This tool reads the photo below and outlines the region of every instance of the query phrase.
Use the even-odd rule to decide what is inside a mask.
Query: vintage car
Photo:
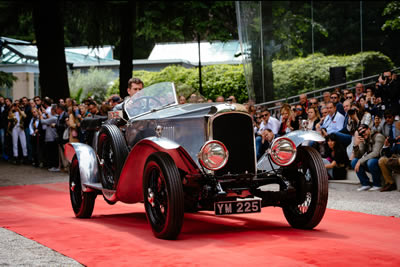
[[[214,211],[215,215],[226,215],[261,212],[261,207],[272,206],[281,207],[288,222],[293,228],[311,229],[318,225],[322,218],[326,209],[328,193],[328,176],[320,155],[316,150],[309,146],[304,145],[306,141],[323,141],[322,136],[312,131],[296,131],[282,137],[276,138],[261,159],[257,163],[255,152],[255,138],[252,118],[246,111],[243,105],[231,103],[207,103],[178,105],[174,83],[165,82],[152,85],[142,90],[123,103],[123,110],[110,112],[108,118],[90,118],[83,121],[81,126],[89,137],[86,143],[70,143],[66,145],[65,154],[70,163],[69,189],[72,207],[76,217],[83,218],[91,217],[97,195],[102,195],[107,203],[113,204],[119,201],[126,203],[144,203],[147,218],[155,237],[165,239],[176,239],[181,231],[185,212]]]

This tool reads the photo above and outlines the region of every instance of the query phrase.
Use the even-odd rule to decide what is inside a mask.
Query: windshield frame
[[[159,82],[161,83],[156,83],[144,88],[135,94],[131,97],[124,101],[124,110],[130,120],[131,119],[136,118],[162,109],[166,107],[174,106],[179,104],[177,94],[176,96],[176,91],[175,86],[173,82]],[[157,99],[158,98],[156,97],[161,95],[155,95],[157,96],[151,95],[145,93],[149,92],[148,93],[151,91],[145,89],[150,89],[155,88],[158,86],[156,85],[161,86],[165,88],[161,90],[165,92],[166,92],[166,96],[169,97],[168,94],[172,93],[173,99],[172,98],[166,99],[168,100],[172,100],[167,103],[160,105],[143,112],[135,114],[132,114],[131,110],[129,110],[129,103],[131,103],[136,100],[141,98],[142,97],[153,97]],[[170,88],[167,87],[167,85],[170,85]]]

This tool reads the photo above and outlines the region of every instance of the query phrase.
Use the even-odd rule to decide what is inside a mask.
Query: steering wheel
[[[152,99],[158,106],[160,106],[162,105],[160,101],[154,97],[148,96],[142,96],[132,102],[131,106],[135,106],[137,105],[138,107],[133,108],[136,109],[140,110],[140,113],[146,112],[150,110],[151,108],[150,103]],[[142,105],[143,103],[144,101],[144,105]],[[140,103],[140,104],[138,103],[139,101]]]

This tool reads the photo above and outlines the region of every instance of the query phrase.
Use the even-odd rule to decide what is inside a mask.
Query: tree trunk
[[[128,81],[132,76],[133,66],[133,35],[135,34],[136,26],[136,2],[129,1],[121,6],[121,31],[120,54],[120,82],[119,87],[120,95],[122,98],[128,95],[127,91]]]
[[[40,75],[39,77],[39,81],[41,89],[41,96],[47,96],[56,101],[60,98],[66,98],[70,96],[69,90],[64,43],[64,34],[63,21],[61,9],[62,2],[54,1],[56,2],[40,1],[35,3],[33,9],[33,17],[36,40],[38,52],[39,68]]]

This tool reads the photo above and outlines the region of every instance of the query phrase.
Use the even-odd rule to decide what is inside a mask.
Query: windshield
[[[157,83],[143,89],[135,94],[125,102],[124,108],[130,119],[144,113],[154,110],[158,110],[162,107],[171,105],[178,104],[174,84],[169,82],[165,82],[161,83]]]

